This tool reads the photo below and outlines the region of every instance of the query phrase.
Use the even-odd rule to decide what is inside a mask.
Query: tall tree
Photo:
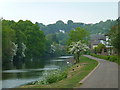
[[[14,41],[15,43],[15,31],[12,29],[11,29],[9,24],[10,22],[6,20],[3,20],[2,23],[2,57],[3,63],[10,62],[12,59],[14,55],[14,50],[15,46]]]
[[[119,55],[120,53],[120,18],[117,19],[118,23],[118,24],[111,28],[110,35],[111,42],[115,49],[116,48],[118,52]]]
[[[70,31],[69,35],[70,37],[68,41],[68,45],[69,44],[72,42],[78,42],[76,41],[82,40],[82,41],[87,43],[89,35],[89,34],[85,29],[78,27],[75,29]]]

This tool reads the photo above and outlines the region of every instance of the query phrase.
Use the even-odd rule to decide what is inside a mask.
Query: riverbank
[[[80,83],[79,83],[82,79],[90,73],[98,64],[99,63],[95,60],[93,60],[83,56],[81,56],[80,59],[80,63],[74,65],[66,70],[67,74],[67,78],[65,78],[62,80],[58,81],[58,82],[45,85],[41,84],[27,85],[25,85],[18,88],[73,88],[78,87],[82,84]]]

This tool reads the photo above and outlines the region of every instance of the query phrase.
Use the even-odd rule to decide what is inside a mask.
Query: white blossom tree
[[[73,42],[70,44],[68,52],[74,55],[75,61],[76,59],[76,63],[79,63],[79,58],[81,54],[89,49],[89,47],[84,43],[81,42],[83,41],[79,41],[77,42]]]

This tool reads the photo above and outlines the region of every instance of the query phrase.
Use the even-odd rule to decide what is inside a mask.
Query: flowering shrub
[[[64,72],[58,69],[58,70],[45,71],[43,74],[43,76],[44,76],[42,80],[36,82],[35,84],[39,85],[40,84],[48,84],[56,82],[61,80],[65,78],[67,78],[67,72],[65,70]]]
[[[70,46],[69,45],[69,49],[68,52],[74,55],[75,60],[76,58],[76,63],[80,62],[79,61],[79,58],[80,54],[81,54],[89,49],[89,47],[84,43],[81,42],[83,41],[80,41],[76,42],[72,42]]]

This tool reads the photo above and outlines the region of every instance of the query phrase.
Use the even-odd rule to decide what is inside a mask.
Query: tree
[[[23,58],[27,55],[25,55],[26,45],[26,41],[27,39],[25,35],[22,31],[18,30],[16,30],[16,38],[17,50],[16,54],[13,59],[15,61],[20,61],[21,60],[22,62]]]
[[[69,50],[68,51],[72,54],[73,54],[77,64],[78,62],[79,64],[79,58],[81,54],[89,49],[87,45],[80,40],[81,41],[76,42],[72,42],[70,46],[69,45]]]
[[[81,40],[85,43],[87,43],[89,35],[89,34],[85,29],[78,27],[75,29],[70,31],[69,35],[70,37],[68,41],[68,45],[72,42],[76,42],[80,40]]]
[[[115,47],[117,51],[120,56],[120,18],[117,19],[118,23],[118,24],[112,27],[109,34],[110,35],[111,43],[114,47],[114,49]]]
[[[106,46],[104,44],[100,43],[99,45],[98,43],[98,46],[94,48],[94,51],[98,53],[101,53],[102,51],[102,49],[106,49]]]
[[[3,56],[2,54],[3,63],[9,62],[10,61],[14,61],[16,62],[24,60],[24,58],[28,58],[41,57],[45,55],[45,48],[49,46],[46,45],[46,41],[45,36],[43,32],[43,30],[42,32],[37,24],[33,24],[31,21],[27,20],[26,21],[20,20],[17,22],[7,20],[3,20],[2,39],[2,45],[3,47],[2,52]]]
[[[73,21],[72,20],[68,20],[67,23],[68,25],[72,25],[73,23]]]
[[[12,59],[16,52],[16,46],[14,42],[15,42],[15,31],[14,30],[10,28],[9,21],[5,20],[3,20],[2,23],[2,59],[3,63],[9,62],[13,60]]]
[[[59,43],[58,39],[56,34],[50,34],[46,35],[47,40],[50,40],[52,42]]]
[[[27,47],[27,51],[26,49],[27,56],[32,58],[37,57],[39,57],[43,56],[44,50],[45,52],[45,36],[43,32],[38,30],[39,31],[35,30],[30,30],[26,32],[27,40],[27,45],[26,43]]]

